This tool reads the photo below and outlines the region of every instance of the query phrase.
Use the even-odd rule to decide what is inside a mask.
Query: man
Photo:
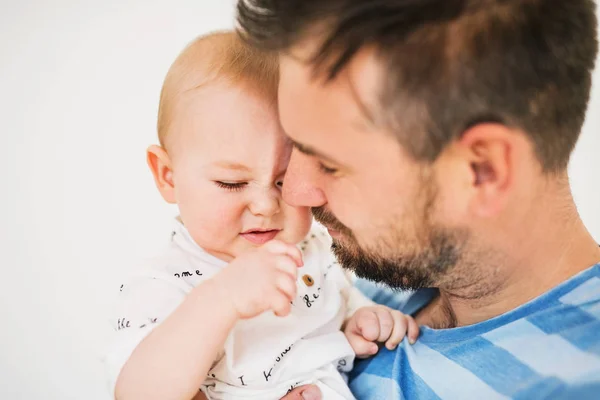
[[[397,305],[426,325],[416,345],[404,343],[393,353],[383,348],[373,358],[357,363],[350,385],[358,399],[487,398],[599,398],[600,387],[600,249],[580,220],[569,188],[567,165],[585,117],[597,48],[595,7],[592,0],[249,0],[238,3],[240,31],[252,43],[281,52],[280,113],[282,124],[295,146],[284,184],[284,198],[292,204],[312,207],[316,218],[327,226],[334,239],[334,249],[343,265],[364,278],[417,292]],[[320,398],[312,386],[297,389],[288,398]]]

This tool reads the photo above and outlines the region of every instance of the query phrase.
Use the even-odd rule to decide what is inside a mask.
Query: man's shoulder
[[[600,316],[600,307],[597,305],[600,304],[600,264],[597,264],[574,278],[571,283],[570,281],[565,284],[567,290],[560,294],[559,302],[563,304],[567,304],[576,307],[581,307],[591,313]]]
[[[390,352],[384,349],[372,359],[358,362],[351,378],[351,386],[359,399],[363,389],[378,391],[385,397],[386,391],[397,390],[403,398],[592,398],[600,388],[600,285],[600,267],[594,266],[537,299],[509,313],[473,326],[443,330],[423,329],[419,341],[413,346],[402,343],[396,351]],[[414,295],[401,299],[404,305],[408,304]]]

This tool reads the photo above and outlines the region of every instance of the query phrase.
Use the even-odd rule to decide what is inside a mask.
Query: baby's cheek
[[[229,233],[229,236],[233,235],[237,236],[242,228],[242,219],[244,207],[237,202],[223,202],[219,205],[213,206],[213,208],[207,217],[214,228],[213,229],[217,230],[221,233]]]
[[[233,240],[240,233],[242,209],[237,203],[232,204],[226,201],[210,201],[212,202],[199,203],[192,209],[188,211],[187,218],[184,223],[196,241],[201,247],[210,248],[217,248],[225,246]]]

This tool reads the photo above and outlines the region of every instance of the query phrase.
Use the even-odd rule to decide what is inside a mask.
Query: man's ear
[[[470,206],[471,210],[480,216],[487,217],[496,215],[503,209],[511,194],[519,168],[524,167],[522,160],[526,152],[531,150],[531,146],[523,133],[500,124],[494,123],[482,123],[469,128],[458,141],[458,145],[463,149],[469,163],[470,183],[473,194]]]
[[[153,145],[147,149],[147,163],[153,175],[155,183],[164,200],[169,203],[173,204],[176,203],[176,199],[173,180],[173,175],[170,158],[166,151],[161,146]]]

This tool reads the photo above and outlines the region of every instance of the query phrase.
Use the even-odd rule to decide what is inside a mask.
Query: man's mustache
[[[322,206],[320,207],[312,207],[311,210],[314,218],[320,223],[326,227],[333,230],[337,231],[341,233],[351,234],[351,230],[339,221],[332,213]]]

